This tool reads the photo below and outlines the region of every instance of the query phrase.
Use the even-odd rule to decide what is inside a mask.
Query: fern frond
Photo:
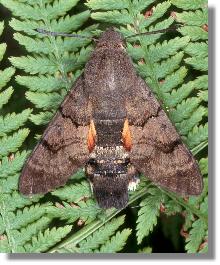
[[[6,44],[5,43],[1,43],[0,46],[0,62],[2,60],[6,50]]]
[[[199,106],[192,114],[190,118],[181,122],[176,124],[176,126],[181,135],[187,135],[193,128],[195,126],[200,122],[207,113],[207,109],[205,107],[201,106]]]
[[[58,197],[62,200],[64,200],[68,202],[76,202],[76,203],[84,198],[92,197],[91,196],[91,192],[89,184],[87,181],[83,181],[83,182],[63,187],[52,192],[52,194]]]
[[[19,174],[15,174],[12,176],[10,176],[6,179],[0,179],[0,186],[2,190],[5,194],[10,193],[16,190],[17,190],[17,185],[19,177]]]
[[[19,229],[26,226],[31,223],[39,219],[45,214],[46,210],[51,203],[47,203],[45,204],[38,204],[32,205],[29,207],[25,207],[25,208],[21,210],[19,209],[15,214],[13,220],[12,218],[13,222],[11,224],[11,229]]]
[[[184,36],[189,36],[192,41],[205,40],[209,39],[208,38],[208,33],[203,29],[197,26],[185,26],[181,27],[178,31]]]
[[[17,68],[23,69],[26,72],[32,74],[40,73],[41,74],[51,74],[59,70],[57,63],[56,64],[55,58],[47,58],[39,56],[30,56],[24,57],[26,56],[22,56],[17,58],[18,57],[9,58],[12,64]]]
[[[207,141],[208,137],[208,124],[206,123],[205,125],[195,126],[189,133],[186,141],[189,147],[192,148],[196,146],[200,143],[206,141]]]
[[[162,61],[162,63],[158,63],[154,65],[155,69],[155,74],[159,80],[160,79],[164,78],[168,75],[174,72],[174,70],[178,69],[179,67],[179,65],[182,60],[184,54],[181,52],[171,57],[166,60]],[[136,67],[139,72],[141,76],[145,77],[150,68],[150,66],[146,64],[143,64],[139,63],[137,67]],[[164,93],[165,92],[170,90],[163,89]],[[163,85],[164,87],[164,83],[165,83],[164,81]],[[168,76],[167,79],[169,80]]]
[[[66,84],[64,80],[60,78],[57,78],[53,76],[21,76],[17,75],[16,77],[16,81],[21,85],[28,87],[29,90],[32,91],[45,92],[55,92],[62,89],[66,87]]]
[[[68,252],[87,253],[96,253],[102,245],[106,243],[115,232],[124,222],[125,216],[120,216],[120,217],[112,219],[111,221],[107,223],[102,227],[94,232],[93,234],[89,236],[78,244],[78,246],[71,244],[67,245],[64,249],[70,251]]]
[[[23,151],[20,153],[18,152],[14,154],[14,155],[13,159],[9,159],[8,157],[3,157],[1,162],[0,173],[0,178],[6,178],[7,176],[11,176],[20,171],[29,152]]]
[[[13,0],[1,0],[2,4],[10,10],[16,16],[21,17],[24,19],[43,20],[41,19],[47,17],[47,19],[54,19],[65,14],[68,11],[74,6],[76,5],[79,0],[57,0],[52,4],[47,4],[45,5],[42,1],[36,0],[38,1],[35,1],[34,5],[29,5],[28,3],[24,4]]]
[[[161,193],[159,189],[155,188],[152,188],[148,190],[149,194],[140,204],[141,208],[138,212],[137,227],[137,238],[138,244],[140,244],[145,236],[147,236],[149,233],[157,223],[157,217],[159,216],[161,203],[163,203],[164,199],[165,199],[163,194]]]
[[[8,88],[4,90],[4,91],[0,93],[0,108],[1,110],[2,106],[6,104],[6,102],[7,104],[13,92],[13,88],[11,87]]]
[[[10,132],[11,132],[18,129],[19,127],[23,126],[28,119],[32,110],[31,109],[27,109],[22,112],[18,114],[13,113],[9,114],[4,117],[0,116],[0,136],[3,136]]]
[[[9,82],[11,78],[14,74],[15,73],[15,69],[11,67],[5,69],[0,71],[0,90]]]
[[[98,9],[107,10],[111,10],[124,9],[128,8],[129,4],[127,0],[118,1],[116,0],[89,0],[91,1],[87,1],[86,5],[93,10],[100,10]]]
[[[139,24],[140,29],[148,27],[154,22],[158,19],[160,19],[167,11],[171,4],[169,1],[164,1],[164,2],[157,4],[153,9],[153,13],[148,19],[144,19],[144,16],[140,22],[140,26]]]
[[[173,122],[176,123],[183,121],[185,119],[190,118],[192,113],[197,109],[200,103],[200,99],[196,97],[192,97],[185,100],[184,100],[179,104],[177,106],[175,110],[171,112],[170,113],[169,115]]]
[[[202,158],[199,162],[200,169],[203,175],[207,175],[208,173],[208,158]]]
[[[203,56],[203,58],[208,56],[208,44],[206,43],[200,43],[196,42],[194,43],[189,43],[184,49],[185,52],[191,56],[197,56],[202,58]]]
[[[73,226],[67,225],[66,226],[57,228],[53,227],[50,231],[50,229],[47,229],[43,232],[40,231],[37,236],[38,237],[34,237],[33,236],[32,241],[30,245],[29,243],[24,246],[26,252],[31,253],[37,253],[44,252],[50,248],[52,246],[58,242],[63,238],[71,231],[72,227]]]
[[[107,242],[103,245],[101,247],[99,251],[96,252],[99,253],[112,253],[119,252],[124,246],[125,245],[128,238],[131,233],[131,229],[123,229],[120,233],[120,231],[116,233],[116,235],[111,238],[110,241]]]
[[[77,204],[73,203],[74,204],[69,204],[64,201],[63,200],[62,205],[58,204],[57,203],[57,207],[52,207],[48,212],[49,216],[58,218],[62,220],[67,220],[68,224],[74,222],[78,219],[80,218],[83,222],[88,223],[89,223],[94,220],[101,211],[101,209],[97,207],[96,202],[95,202],[90,199],[85,201],[78,201]]]
[[[192,227],[190,231],[189,236],[186,240],[187,243],[186,246],[185,246],[188,253],[193,253],[198,252],[200,244],[204,241],[203,240],[206,236],[207,229],[207,225],[203,220],[199,219],[197,219],[197,220],[193,222]],[[208,203],[208,199],[207,196],[205,200],[201,205],[201,209],[203,212],[207,212]]]
[[[23,228],[19,231],[16,230],[16,244],[22,247],[24,246],[26,242],[30,241],[30,240],[33,236],[37,234],[41,231],[45,230],[49,225],[52,219],[46,216],[44,216],[42,217]]]
[[[30,119],[34,124],[39,125],[44,125],[48,124],[50,120],[51,120],[55,113],[55,111],[53,112],[46,111],[44,112],[40,112],[39,114],[33,115],[30,116]]]
[[[208,57],[205,58],[201,57],[198,57],[194,58],[186,58],[185,61],[187,64],[191,65],[194,69],[202,71],[207,71],[208,69]]]
[[[190,11],[186,12],[179,13],[175,13],[176,16],[178,21],[185,24],[186,22],[189,25],[201,26],[207,23],[208,17],[208,9],[197,9],[199,10],[195,10],[195,12]]]
[[[40,93],[28,91],[26,94],[27,99],[28,99],[38,108],[45,110],[49,110],[54,108],[54,109],[58,107],[62,101],[63,97],[59,94],[55,92],[53,93]]]
[[[17,210],[15,209],[20,209],[25,207],[26,206],[30,205],[34,202],[38,202],[42,195],[35,196],[31,198],[30,197],[26,197],[22,196],[16,191],[15,191],[11,194],[4,194],[3,198],[2,196],[2,201],[7,202],[7,211],[11,211],[10,212]]]
[[[176,102],[181,102],[189,93],[186,94],[186,90],[184,94],[181,89],[182,88],[178,88],[177,90],[174,89],[183,83],[183,81],[187,74],[187,70],[185,67],[181,67],[176,71],[171,74],[172,75],[167,75],[164,81],[161,85],[161,89],[164,93],[166,105],[170,106],[170,102],[168,97],[166,94],[167,92],[172,91],[171,94],[171,98],[175,98],[176,100]]]
[[[190,10],[195,10],[199,8],[203,8],[207,7],[207,1],[205,0],[199,0],[195,1],[187,0],[171,0],[172,4],[184,10],[187,10],[192,9]]]
[[[1,139],[0,140],[0,158],[4,157],[2,156],[6,156],[14,151],[15,153],[22,144],[28,135],[29,134],[29,130],[27,129],[20,129],[11,136],[5,136]]]

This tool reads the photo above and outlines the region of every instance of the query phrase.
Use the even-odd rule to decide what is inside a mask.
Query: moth
[[[44,194],[66,183],[69,177],[75,173],[80,167],[85,167],[85,173],[91,184],[94,195],[100,207],[105,208],[124,208],[128,202],[128,188],[137,182],[137,177],[142,173],[157,185],[164,187],[171,191],[184,195],[199,195],[203,188],[202,177],[197,163],[192,154],[181,140],[180,136],[150,89],[142,78],[138,76],[129,57],[126,53],[124,38],[114,28],[110,28],[101,35],[92,54],[85,67],[84,71],[77,80],[52,119],[39,142],[24,166],[19,181],[20,192],[25,195],[38,194]]]

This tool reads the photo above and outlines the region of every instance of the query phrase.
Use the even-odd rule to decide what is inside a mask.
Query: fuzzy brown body
[[[124,42],[120,34],[112,28],[102,34],[94,51],[85,67],[84,73],[79,77],[46,130],[41,140],[24,166],[20,180],[20,191],[24,194],[45,193],[57,187],[65,184],[70,175],[76,172],[80,167],[85,166],[87,175],[92,185],[95,196],[100,206],[104,208],[114,207],[119,208],[125,207],[128,201],[128,185],[139,173],[143,173],[157,184],[175,192],[187,195],[200,194],[202,190],[202,179],[196,162],[191,153],[182,142],[178,134],[153,94],[142,79],[137,74],[130,59],[125,52]]]

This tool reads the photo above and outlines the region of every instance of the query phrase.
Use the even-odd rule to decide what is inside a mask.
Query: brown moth
[[[95,49],[85,67],[84,71],[73,86],[45,131],[40,141],[25,164],[20,179],[19,186],[20,192],[26,195],[35,194],[43,194],[65,184],[70,176],[80,168],[85,166],[85,172],[90,182],[96,199],[101,208],[124,208],[128,201],[128,186],[137,181],[138,174],[142,173],[156,184],[169,190],[184,195],[199,195],[203,187],[202,177],[196,161],[191,153],[183,143],[179,135],[164,111],[147,85],[137,74],[128,55],[125,50],[125,42],[121,35],[111,27],[101,35]]]

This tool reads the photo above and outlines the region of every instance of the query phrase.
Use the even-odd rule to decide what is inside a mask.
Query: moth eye
[[[88,164],[93,165],[97,165],[97,160],[93,158],[91,158],[90,160],[89,158]]]
[[[130,162],[130,158],[126,158],[125,161],[125,163],[127,166]]]

